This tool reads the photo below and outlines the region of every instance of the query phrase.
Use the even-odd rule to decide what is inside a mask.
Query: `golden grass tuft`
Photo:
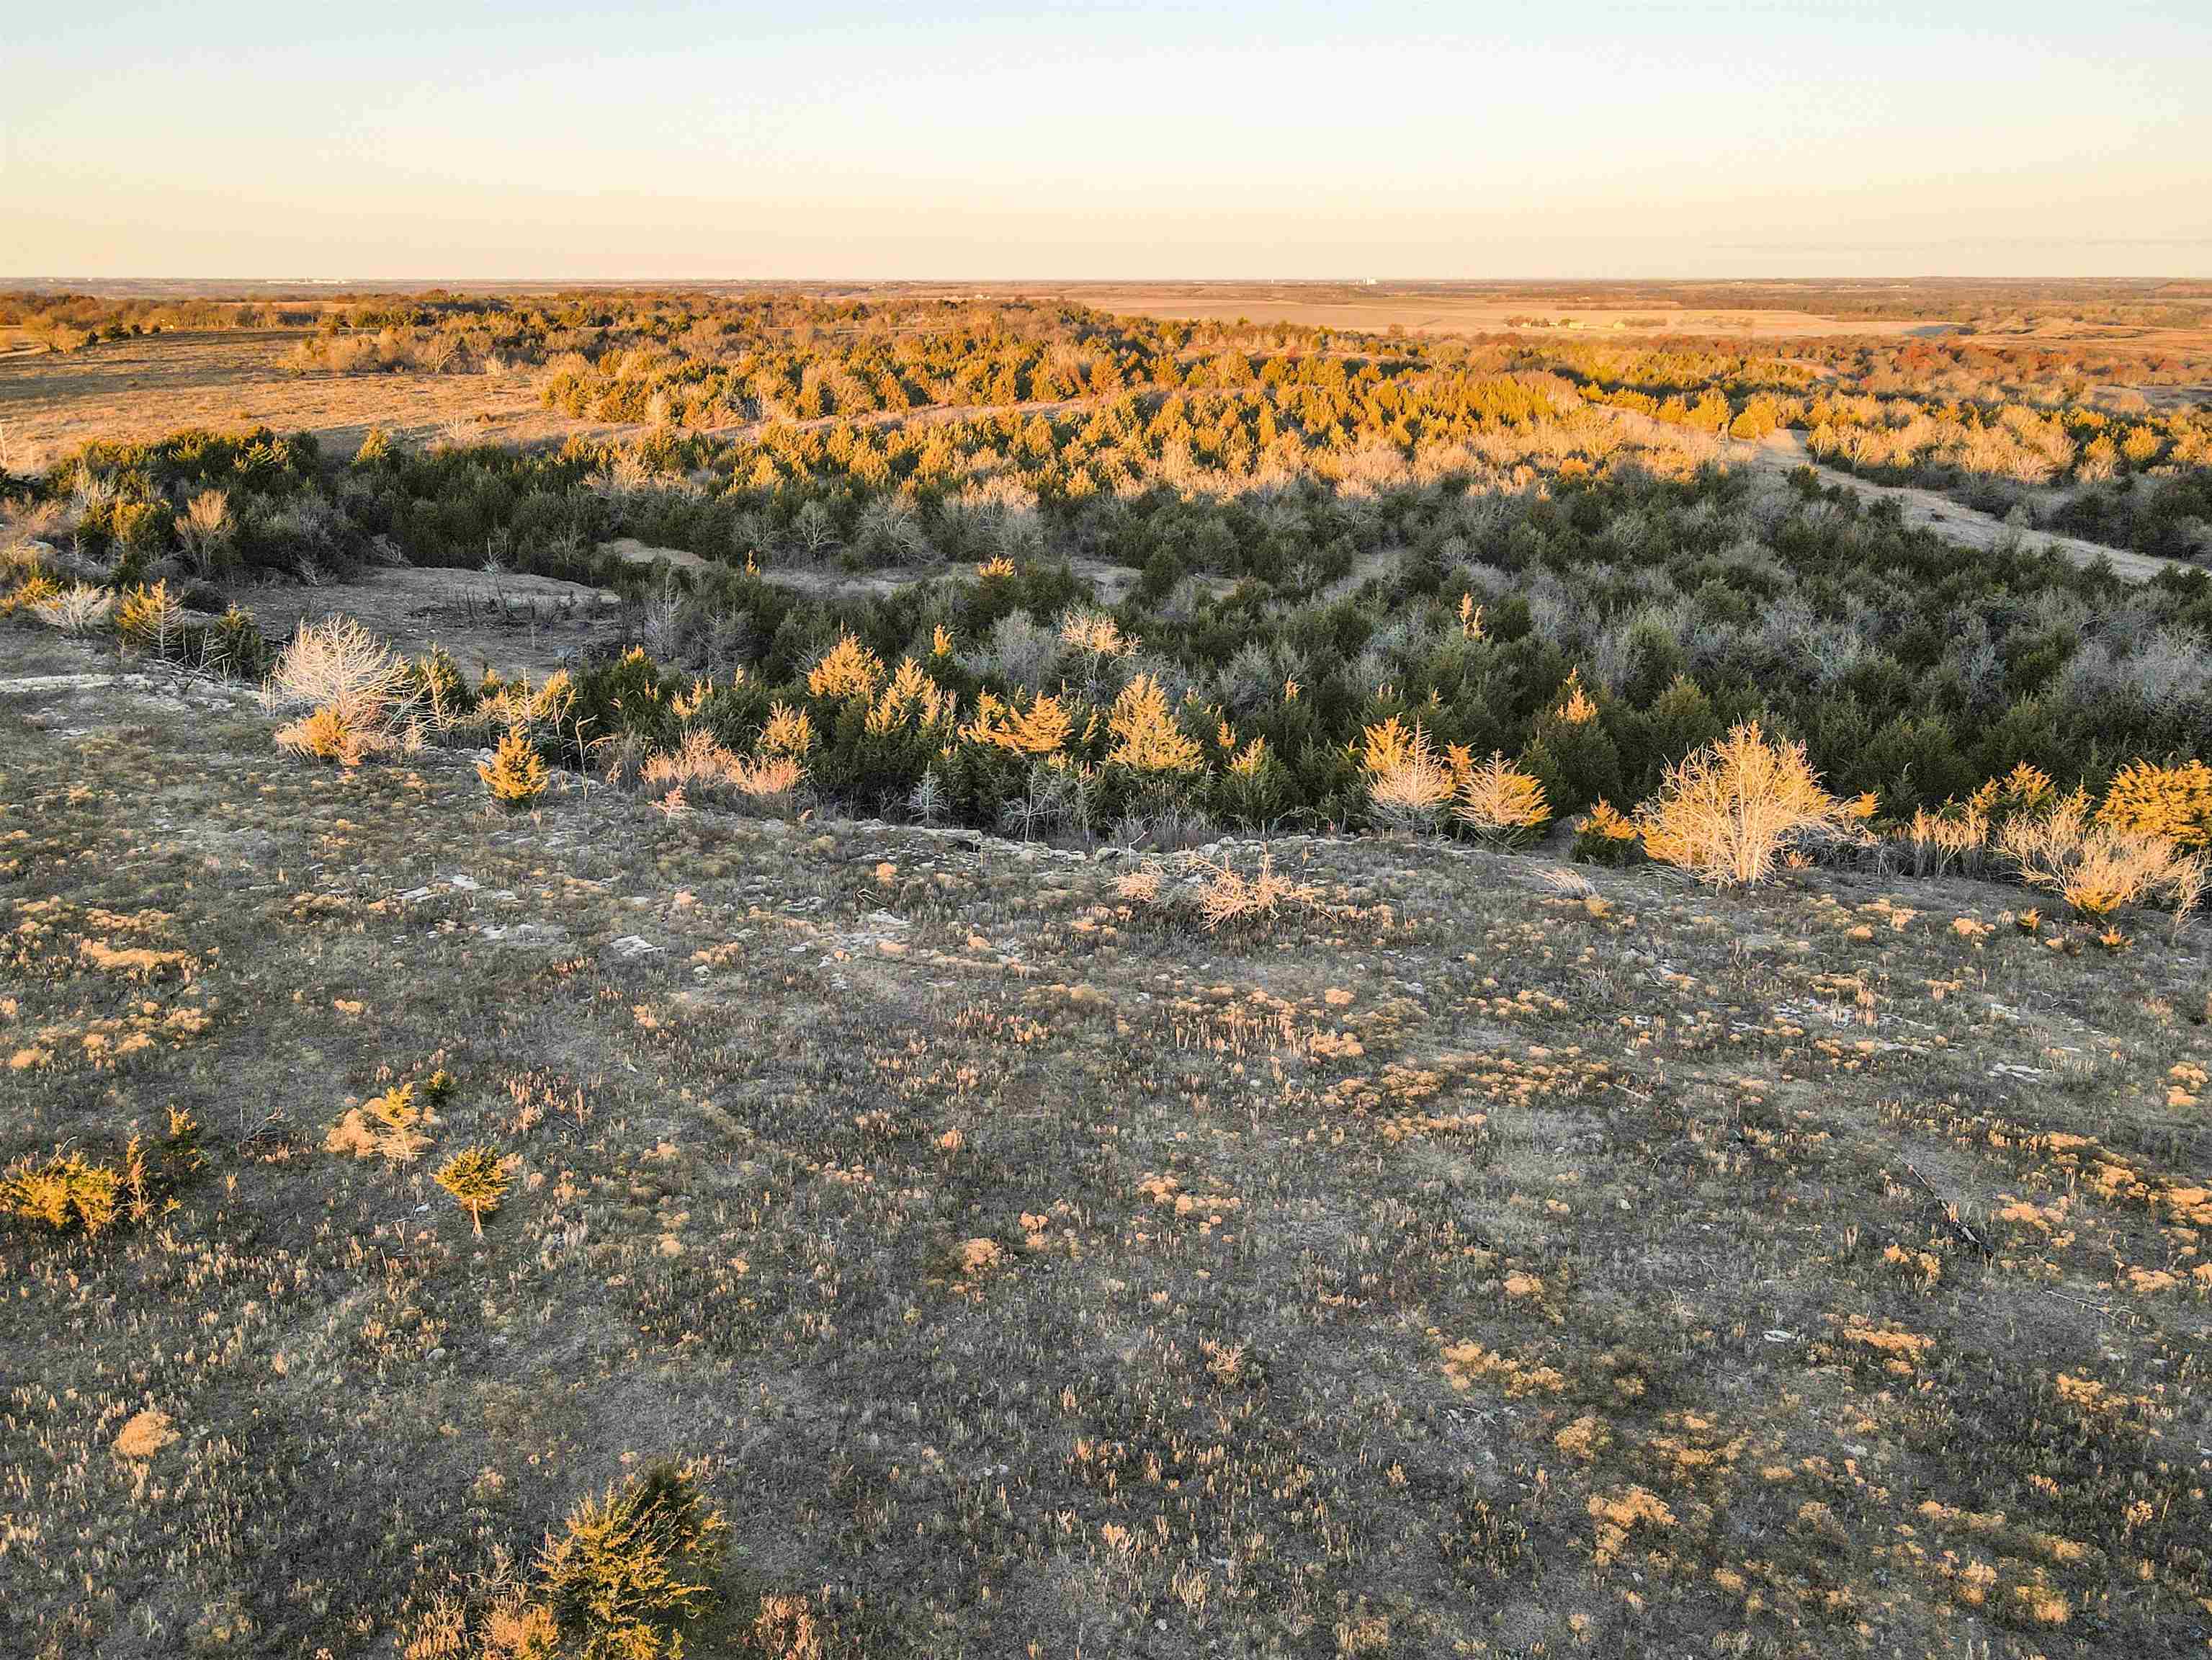
[[[754,1649],[767,1660],[823,1660],[827,1651],[823,1636],[807,1598],[775,1594],[764,1595],[750,1633]]]
[[[738,761],[729,775],[730,782],[744,795],[756,801],[765,801],[789,796],[805,779],[805,767],[792,755],[769,753]]]
[[[149,1460],[179,1438],[170,1415],[158,1408],[149,1407],[139,1411],[125,1423],[111,1446],[117,1457],[136,1462]]]

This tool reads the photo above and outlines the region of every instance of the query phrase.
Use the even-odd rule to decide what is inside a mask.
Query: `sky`
[[[2212,1],[1661,0],[1571,4],[1113,0],[1064,4],[721,3],[383,0],[373,5],[212,0],[190,7],[0,1],[9,94],[0,105],[0,277],[730,280],[764,278],[1451,278],[1961,276],[2212,276]]]

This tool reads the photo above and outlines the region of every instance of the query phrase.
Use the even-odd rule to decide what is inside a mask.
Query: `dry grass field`
[[[1076,301],[1120,314],[1297,325],[1376,333],[1398,330],[1414,334],[1590,333],[1616,337],[1660,334],[1757,338],[1858,336],[1899,337],[1942,331],[1947,326],[1937,314],[1918,319],[1848,319],[1748,298],[1739,307],[1684,304],[1674,299],[1599,305],[1537,292],[1519,293],[1358,284],[1199,283],[1132,285],[1092,284],[1013,289],[1013,292]]]
[[[874,824],[672,813],[568,777],[526,812],[494,811],[465,751],[331,769],[279,754],[251,696],[0,622],[0,1115],[9,1147],[118,1161],[135,1133],[152,1174],[97,1237],[10,1227],[0,1254],[0,1651],[27,1656],[525,1654],[514,1588],[578,1502],[664,1458],[685,1459],[730,1532],[684,1651],[696,1655],[2186,1655],[2212,1640],[2211,1201],[2204,925],[2130,924],[2124,942],[2036,914],[2019,888],[1806,872],[1723,899],[1675,877],[1393,839],[1279,842],[1264,856],[1291,888],[1273,911],[1206,928],[1200,903],[1262,869],[1250,842],[1153,866]],[[475,1219],[432,1178],[470,1146],[506,1160],[507,1190]]]
[[[1122,314],[1326,327],[1371,333],[1596,335],[1602,337],[1708,337],[1741,340],[1943,337],[1978,344],[2033,341],[2057,344],[2130,340],[2176,351],[2204,351],[2212,343],[2204,284],[1972,284],[1904,281],[1887,283],[1273,283],[1225,281],[1138,283],[999,284],[980,291],[1066,300]]]
[[[540,408],[535,380],[527,374],[460,377],[420,372],[362,377],[289,374],[283,365],[301,332],[272,330],[154,335],[75,353],[20,350],[0,354],[0,419],[14,468],[27,471],[93,440],[141,441],[183,428],[260,426],[315,433],[337,454],[350,453],[374,425],[420,441],[458,429],[477,437],[524,442],[562,437],[580,427]]]

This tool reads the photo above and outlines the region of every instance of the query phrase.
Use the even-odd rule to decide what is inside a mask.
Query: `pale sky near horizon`
[[[1540,277],[1915,275],[2212,276],[2212,2],[1606,0],[1588,5],[1096,1],[1047,7],[980,0],[951,11],[858,0],[792,6],[652,0],[613,11],[554,1],[329,5],[220,0],[190,7],[0,2],[9,93],[0,108],[0,277],[574,278]]]

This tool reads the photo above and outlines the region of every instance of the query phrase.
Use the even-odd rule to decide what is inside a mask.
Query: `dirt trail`
[[[2046,530],[2019,530],[1995,516],[1960,503],[1928,488],[1881,484],[1812,460],[1802,434],[1782,429],[1755,442],[1729,439],[1713,441],[1714,457],[1724,464],[1785,476],[1802,467],[1810,468],[1823,486],[1846,489],[1868,502],[1894,502],[1908,526],[1931,530],[1948,541],[1976,550],[1992,548],[2008,537],[2017,536],[2030,546],[2045,546],[2085,569],[2101,558],[2124,580],[2146,583],[2163,571],[2201,569],[2184,561],[2163,558]],[[1684,433],[1636,411],[1601,407],[1626,428],[1652,437],[1668,433],[1679,442]]]
[[[314,587],[278,583],[242,590],[238,598],[252,611],[267,637],[282,642],[300,623],[349,617],[410,655],[442,645],[469,673],[489,668],[540,678],[591,648],[617,644],[624,637],[621,597],[611,592],[544,576],[439,568],[403,568],[368,570],[349,583]]]

